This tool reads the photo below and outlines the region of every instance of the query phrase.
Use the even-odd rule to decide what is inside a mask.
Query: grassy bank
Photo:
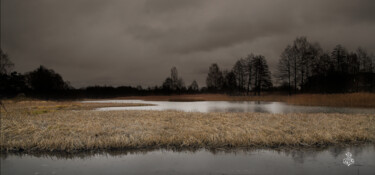
[[[102,104],[84,104],[80,107],[74,107],[74,101],[71,106],[68,102],[20,102],[16,103],[6,102],[7,112],[1,112],[1,138],[0,143],[2,151],[63,151],[67,152],[89,150],[116,149],[165,148],[218,148],[267,147],[275,147],[284,146],[289,147],[304,146],[311,147],[334,144],[352,144],[375,141],[375,116],[362,114],[351,115],[339,114],[273,114],[251,113],[190,113],[171,111],[97,111],[87,110],[92,105],[104,105]],[[43,106],[39,103],[45,103],[44,107],[49,106],[48,112],[32,112]],[[59,107],[62,103],[68,106],[64,108]]]
[[[277,95],[273,94],[260,96],[232,96],[221,94],[205,94],[185,95],[163,96],[143,96],[123,97],[118,99],[136,99],[162,101],[274,101],[285,102],[289,104],[297,105],[314,106],[321,106],[344,107],[356,107],[375,108],[375,93],[348,93],[346,94],[299,94],[290,96],[286,95]]]
[[[1,108],[2,112],[5,112],[4,115],[12,114],[12,112],[17,111],[21,111],[25,114],[36,114],[53,112],[60,111],[85,110],[90,110],[101,107],[119,107],[142,106],[148,106],[153,104],[124,103],[82,103],[78,101],[52,101],[30,100],[24,100],[19,101],[13,100],[5,100],[7,101],[3,101],[5,109]]]

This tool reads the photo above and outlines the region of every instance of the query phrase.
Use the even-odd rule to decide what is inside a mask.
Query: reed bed
[[[93,111],[86,108],[66,108],[62,110],[52,110],[43,113],[33,112],[32,104],[22,103],[6,103],[8,111],[1,113],[1,137],[0,141],[1,151],[59,151],[68,152],[117,149],[173,148],[206,148],[210,149],[223,148],[280,147],[312,147],[336,144],[354,144],[366,142],[375,143],[375,115],[365,114],[297,114],[234,113],[194,113],[171,111]],[[58,104],[52,101],[51,106]]]
[[[321,106],[343,107],[359,107],[374,108],[375,106],[375,93],[350,93],[346,94],[302,94],[289,97],[284,100],[289,104],[300,105]]]

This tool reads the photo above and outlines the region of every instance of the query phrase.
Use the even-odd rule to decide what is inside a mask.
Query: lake
[[[83,101],[83,103],[134,103],[147,104],[151,104],[154,106],[146,106],[124,107],[107,107],[95,109],[100,111],[123,110],[156,110],[160,111],[165,110],[175,110],[187,112],[201,112],[205,113],[212,112],[250,112],[273,113],[334,113],[357,114],[375,114],[375,109],[371,108],[358,108],[336,107],[314,106],[302,106],[290,105],[285,103],[279,102],[266,102],[244,101],[207,101],[185,102],[157,101],[129,100],[99,100],[95,101]]]
[[[323,149],[281,150],[264,149],[224,151],[211,151],[202,149],[194,151],[175,151],[162,149],[149,151],[120,152],[84,153],[72,154],[68,155],[64,154],[1,154],[1,175],[16,174],[20,175],[25,174],[88,174],[92,175],[99,174],[315,174],[338,174],[342,175],[365,174],[375,174],[375,149],[374,145],[364,145],[362,146],[356,146],[342,147],[336,146]],[[343,159],[346,158],[345,152],[350,152],[355,163],[349,166],[343,164]]]

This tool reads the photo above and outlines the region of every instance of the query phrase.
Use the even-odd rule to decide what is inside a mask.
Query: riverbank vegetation
[[[10,100],[3,101],[3,106],[1,106],[1,116],[12,115],[12,112],[16,111],[20,112],[27,117],[27,115],[39,114],[62,111],[88,110],[92,110],[101,107],[120,107],[143,106],[149,106],[154,104],[128,103],[82,103],[78,101],[46,101],[27,99],[14,99]]]
[[[88,110],[92,104],[82,104],[83,106],[70,105],[69,102],[4,102],[8,111],[1,113],[1,151],[59,151],[70,152],[88,150],[159,148],[235,148],[258,147],[312,147],[336,144],[355,144],[375,141],[375,116],[368,114],[278,114],[252,113],[192,113],[172,111],[96,111]]]

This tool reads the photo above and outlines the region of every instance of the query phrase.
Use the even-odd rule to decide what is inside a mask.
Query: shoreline
[[[82,101],[109,100],[134,100],[155,101],[185,102],[204,101],[251,101],[274,102],[283,102],[290,105],[305,106],[314,106],[337,107],[362,108],[375,108],[375,93],[361,92],[355,93],[329,94],[294,94],[290,96],[289,95],[273,94],[266,94],[259,96],[248,95],[238,96],[233,96],[225,94],[191,94],[169,95],[158,95],[136,96],[129,96],[106,98],[87,98],[77,99],[47,100],[27,98],[20,98],[6,99],[2,102],[7,103],[14,103],[26,101],[32,102],[33,101],[37,102],[41,101],[52,102],[74,102],[78,103]]]
[[[306,151],[323,151],[328,149],[332,147],[339,147],[343,148],[352,147],[360,147],[375,146],[375,142],[358,142],[354,143],[341,143],[335,144],[317,145],[313,145],[305,146],[307,145],[287,146],[282,146],[272,147],[262,146],[240,147],[219,147],[215,148],[197,147],[158,147],[136,148],[120,148],[102,149],[80,150],[66,151],[56,150],[52,151],[44,150],[0,150],[1,156],[12,155],[24,154],[41,156],[45,155],[54,156],[72,156],[76,157],[81,155],[85,156],[87,155],[104,154],[117,155],[139,153],[146,153],[151,151],[155,151],[159,150],[177,152],[194,152],[202,150],[213,153],[221,152],[228,153],[234,153],[243,151],[245,152],[250,151],[262,150],[285,151],[291,150]]]

